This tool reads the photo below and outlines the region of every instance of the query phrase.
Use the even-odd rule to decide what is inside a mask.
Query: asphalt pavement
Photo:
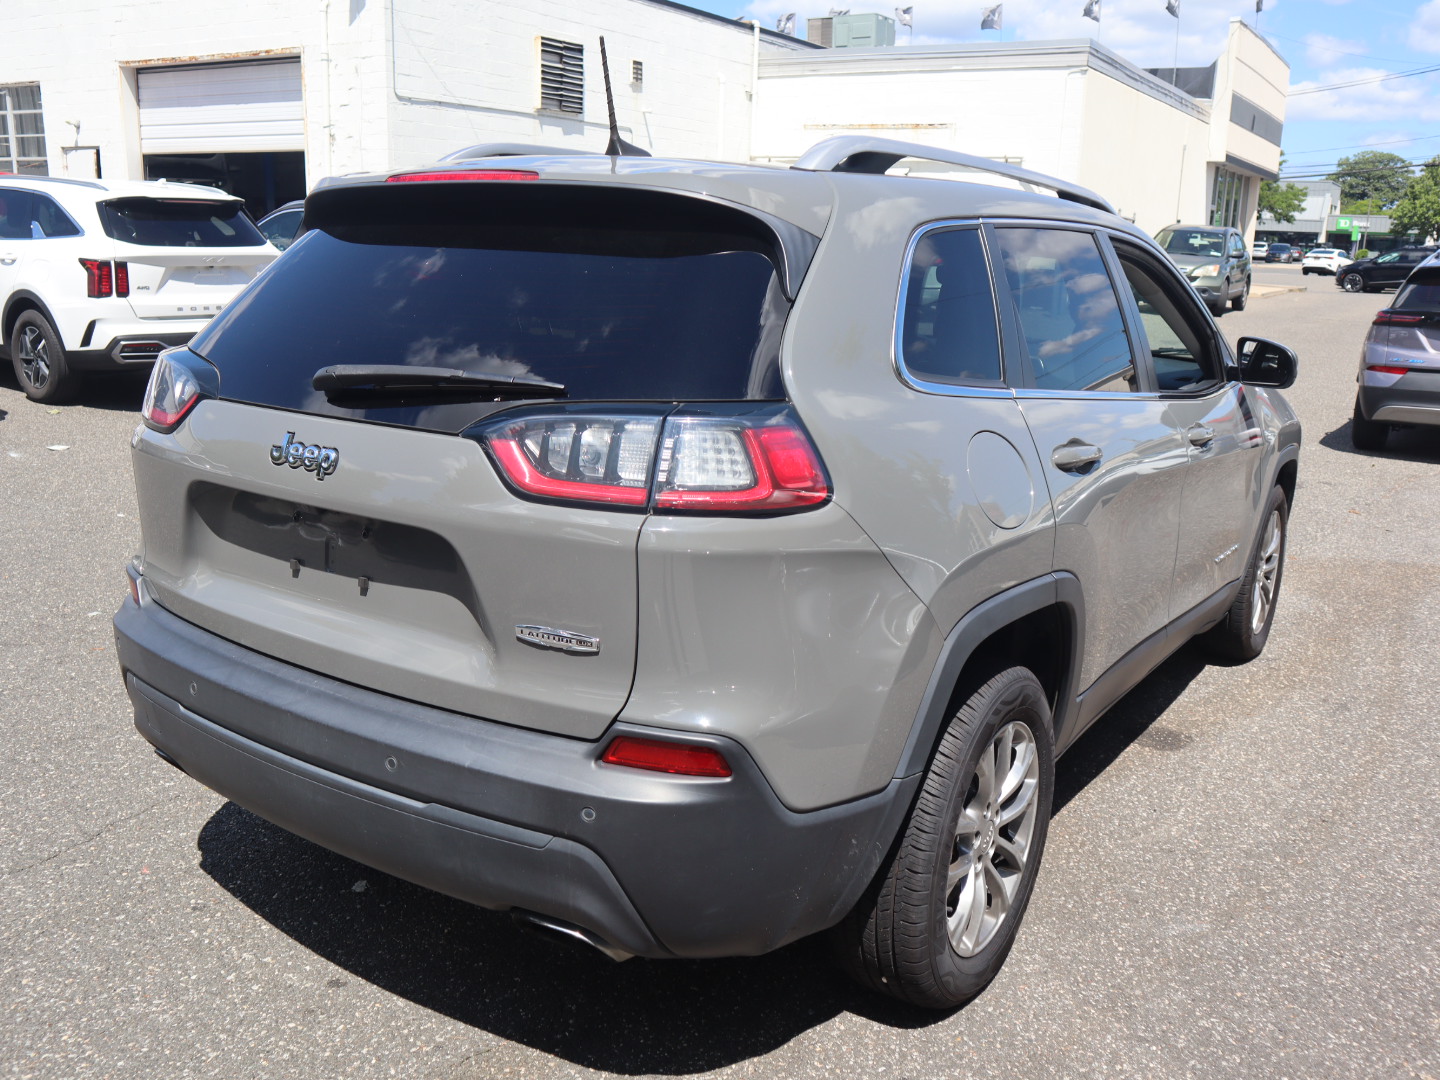
[[[50,1078],[568,1077],[572,1076],[937,1077],[1440,1077],[1440,669],[1440,432],[1402,431],[1384,454],[1357,453],[1347,438],[1355,365],[1365,328],[1386,295],[1350,295],[1296,267],[1265,267],[1256,279],[1300,286],[1220,318],[1226,334],[1275,337],[1301,354],[1301,378],[1291,393],[1306,430],[1279,612],[1266,654],[1246,666],[1214,666],[1188,645],[1119,704],[1059,763],[1056,811],[1036,896],[1006,968],[983,996],[951,1014],[918,1013],[853,990],[812,940],[752,961],[619,963],[522,933],[509,920],[394,880],[290,836],[216,796],[156,759],[134,730],[114,658],[109,618],[126,593],[122,568],[139,543],[127,452],[141,382],[111,379],[62,409],[29,403],[0,375],[0,705],[7,759],[0,789],[0,1076]]]

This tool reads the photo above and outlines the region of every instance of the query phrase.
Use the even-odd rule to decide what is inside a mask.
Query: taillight
[[[387,177],[386,182],[434,182],[457,181],[504,181],[509,180],[522,181],[537,180],[540,176],[536,172],[517,170],[451,170],[447,171],[431,171],[400,174]]]
[[[829,499],[830,488],[815,448],[786,406],[738,406],[733,413],[675,414],[666,417],[652,413],[557,411],[545,409],[515,413],[480,426],[473,434],[484,444],[504,478],[522,494],[540,499],[672,512],[729,513],[780,513],[813,507]]]
[[[86,273],[87,283],[87,297],[92,298],[106,298],[112,296],[127,297],[129,293],[128,264],[124,262],[112,262],[107,260],[79,259]]]
[[[114,291],[113,270],[112,263],[107,260],[80,259],[79,261],[86,272],[87,284],[87,297],[92,298],[103,298],[112,296]]]
[[[609,764],[679,775],[724,778],[732,775],[732,770],[722,753],[710,746],[626,736],[619,736],[612,740],[600,760]]]
[[[201,399],[218,395],[218,375],[210,365],[183,347],[161,354],[156,360],[145,394],[141,412],[143,422],[149,427],[162,433],[173,431]]]
[[[1421,324],[1424,320],[1424,315],[1403,313],[1390,309],[1383,309],[1376,314],[1372,325],[1412,326]]]

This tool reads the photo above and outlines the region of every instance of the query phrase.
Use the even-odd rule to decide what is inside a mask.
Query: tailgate
[[[117,242],[116,257],[127,263],[129,271],[129,303],[135,315],[142,318],[188,318],[216,314],[275,257],[275,252],[267,247],[253,248],[199,248],[168,251]]]
[[[597,738],[627,700],[634,667],[636,607],[635,549],[643,515],[522,503],[504,487],[478,444],[456,436],[311,416],[213,400],[202,402],[184,426],[169,436],[142,429],[133,458],[144,527],[143,572],[153,599],[184,619],[261,653],[373,690],[493,720],[584,738]],[[339,466],[329,474],[272,465],[269,449],[288,437],[337,451]],[[517,627],[537,626],[600,639],[597,653],[577,654],[518,640]]]

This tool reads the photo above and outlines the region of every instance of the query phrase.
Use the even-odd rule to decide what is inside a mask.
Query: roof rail
[[[34,181],[39,181],[88,187],[102,190],[106,190],[106,186],[102,183],[96,181],[36,174],[8,173],[0,173],[0,179]]]
[[[446,162],[493,157],[520,156],[572,156],[577,155],[598,156],[596,152],[518,143],[487,143],[466,147],[443,156],[437,161]]]
[[[813,171],[828,171],[882,174],[903,157],[957,165],[1005,177],[1023,183],[1051,189],[1061,198],[1113,214],[1116,210],[1108,201],[1088,189],[1045,175],[994,160],[918,144],[861,136],[836,136],[820,142],[804,153],[791,168]]]

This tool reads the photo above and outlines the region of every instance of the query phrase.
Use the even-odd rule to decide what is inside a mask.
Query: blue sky
[[[1291,66],[1291,89],[1284,134],[1287,176],[1313,175],[1331,170],[1339,158],[1367,149],[1384,150],[1419,162],[1440,155],[1440,71],[1374,82],[1380,77],[1440,65],[1440,0],[1266,0],[1257,27]],[[772,29],[780,15],[796,11],[802,37],[806,17],[825,15],[833,6],[892,15],[895,4],[914,4],[914,44],[1094,38],[1141,67],[1169,66],[1175,59],[1177,21],[1166,12],[1164,0],[1103,0],[1100,25],[1081,16],[1085,0],[1003,0],[1003,31],[980,31],[981,3],[971,0],[890,0],[883,5],[854,0],[685,0],[693,6],[734,18],[756,18]],[[1223,50],[1229,19],[1239,16],[1256,25],[1255,0],[1181,0],[1178,49],[1180,66],[1207,66]],[[1342,89],[1294,93],[1339,83],[1355,84]],[[896,45],[909,44],[909,32],[899,26]]]

